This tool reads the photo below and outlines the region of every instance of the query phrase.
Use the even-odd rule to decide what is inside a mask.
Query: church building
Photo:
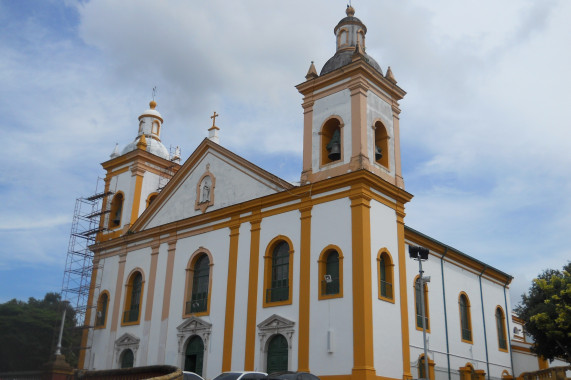
[[[137,137],[121,151],[117,148],[102,166],[106,170],[104,210],[93,251],[95,264],[88,310],[80,366],[86,369],[104,369],[161,364],[175,365],[210,379],[227,370],[273,371],[309,371],[324,380],[374,380],[425,378],[424,361],[428,361],[430,379],[497,379],[514,377],[509,290],[511,276],[405,225],[405,206],[414,197],[406,191],[401,168],[399,101],[405,96],[390,67],[383,67],[367,53],[367,28],[350,7],[334,29],[336,51],[319,72],[312,62],[303,82],[296,86],[303,99],[303,157],[300,183],[292,184],[268,172],[219,144],[215,115],[208,136],[182,164],[179,152],[171,155],[160,140],[163,118],[154,102],[139,116]],[[431,280],[420,287],[418,262],[409,258],[409,245],[428,248],[429,258],[423,265]],[[426,325],[427,358],[423,349],[423,321]],[[421,294],[427,311],[424,321],[421,314]]]

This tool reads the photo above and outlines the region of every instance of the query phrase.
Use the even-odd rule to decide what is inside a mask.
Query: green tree
[[[42,301],[32,298],[25,302],[14,299],[0,305],[0,372],[40,370],[44,364],[48,362],[55,351],[64,304],[59,294],[55,293],[47,293]],[[71,306],[67,305],[66,318],[64,326],[64,334],[62,340],[62,352],[70,364],[75,367],[77,363],[81,333],[76,327],[75,312]]]
[[[551,361],[558,356],[563,358],[571,364],[571,261],[564,266],[562,271],[550,269],[543,271],[533,282],[527,294],[522,295],[522,302],[515,310],[519,317],[525,321],[525,329],[534,339],[532,351]]]

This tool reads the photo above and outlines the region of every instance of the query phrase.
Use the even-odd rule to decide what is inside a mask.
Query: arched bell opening
[[[340,120],[336,118],[332,118],[327,120],[323,126],[321,132],[321,164],[323,165],[342,160],[342,125]]]
[[[374,125],[375,142],[373,147],[374,153],[375,162],[389,169],[389,144],[388,146],[389,137],[386,128],[380,121],[376,121]]]

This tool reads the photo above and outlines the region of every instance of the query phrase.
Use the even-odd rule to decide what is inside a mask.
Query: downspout
[[[509,279],[504,286],[504,298],[506,314],[509,310],[509,317],[506,315],[507,326],[507,333],[509,349],[510,356],[510,360],[512,375],[515,378],[514,366],[513,361],[513,353],[511,347],[511,333],[509,320],[511,319],[511,309],[508,309],[506,292],[506,288],[509,283]]]
[[[443,292],[444,314],[445,329],[446,343],[446,351],[447,359],[448,379],[451,380],[450,356],[449,347],[448,327],[447,322],[447,310],[446,306],[445,285],[444,274],[443,263],[444,257],[447,255],[448,247],[445,247],[444,253],[441,257],[441,265],[442,287]]]
[[[486,355],[487,375],[487,379],[490,380],[490,371],[489,360],[488,351],[487,336],[485,319],[484,306],[483,294],[482,285],[482,276],[486,269],[488,268],[485,264],[479,276],[479,282],[480,290],[481,302],[482,314],[484,331],[485,351]]]

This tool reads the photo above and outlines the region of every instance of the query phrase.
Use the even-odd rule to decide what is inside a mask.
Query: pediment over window
[[[196,333],[200,331],[206,330],[210,331],[212,328],[212,324],[205,321],[197,317],[192,316],[184,321],[184,322],[176,328],[180,333],[191,332]]]
[[[262,331],[268,331],[277,330],[276,332],[283,330],[293,330],[296,323],[292,321],[278,315],[274,314],[259,324],[258,323],[258,328]]]
[[[121,347],[138,346],[140,342],[140,339],[128,333],[125,333],[119,338],[115,341],[115,346],[117,347]]]

